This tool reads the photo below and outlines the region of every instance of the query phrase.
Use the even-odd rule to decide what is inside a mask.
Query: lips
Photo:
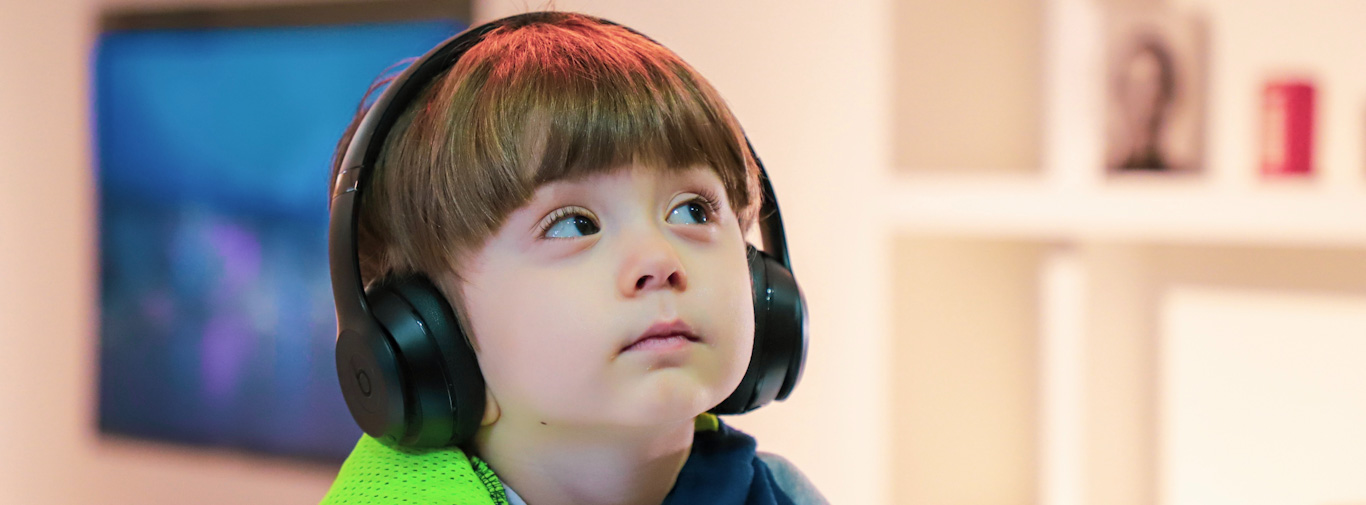
[[[680,320],[675,320],[664,322],[657,322],[636,338],[621,348],[620,352],[658,348],[665,348],[683,344],[700,342],[701,340],[686,323]]]

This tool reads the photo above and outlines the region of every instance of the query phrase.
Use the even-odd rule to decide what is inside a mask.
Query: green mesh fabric
[[[426,449],[395,448],[386,446],[367,435],[363,435],[343,465],[335,481],[320,505],[509,505],[501,482],[485,462],[476,457],[468,456],[458,448]],[[717,431],[720,421],[713,415],[705,413],[695,418],[695,430],[700,431]]]
[[[391,448],[366,435],[362,436],[356,447],[343,465],[335,481],[320,505],[508,505],[502,484],[483,461],[467,455],[457,448],[423,449]]]

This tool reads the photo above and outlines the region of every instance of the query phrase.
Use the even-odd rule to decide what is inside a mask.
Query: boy
[[[755,316],[744,233],[754,221],[759,204],[758,167],[735,120],[711,86],[670,51],[620,26],[571,13],[532,13],[495,26],[416,99],[389,132],[366,190],[357,228],[361,279],[368,285],[397,274],[423,273],[449,302],[477,360],[486,393],[477,431],[458,448],[418,449],[385,446],[366,436],[348,459],[324,503],[510,503],[515,504],[824,503],[798,471],[779,457],[754,454],[754,441],[706,413],[737,390],[754,348]],[[355,123],[340,144],[347,147]]]

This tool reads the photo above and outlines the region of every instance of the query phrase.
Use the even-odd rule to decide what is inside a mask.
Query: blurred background
[[[782,196],[793,262],[812,310],[807,372],[790,400],[730,420],[802,468],[833,503],[1111,505],[1366,504],[1366,220],[1366,31],[1366,3],[1338,0],[917,0],[645,2],[574,0],[552,6],[602,16],[639,29],[679,53],[718,88],[746,128]],[[330,361],[334,331],[323,252],[327,158],[369,83],[388,68],[471,24],[551,5],[526,0],[0,0],[0,382],[0,504],[317,503],[358,434],[341,404]]]

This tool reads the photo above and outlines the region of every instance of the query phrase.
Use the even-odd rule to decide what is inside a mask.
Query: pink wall
[[[80,0],[6,1],[0,19],[0,176],[0,329],[0,445],[0,504],[124,503],[283,504],[317,503],[336,470],[226,453],[215,453],[99,437],[94,423],[95,365],[96,361],[94,233],[87,108],[88,52],[96,11],[93,2]]]

